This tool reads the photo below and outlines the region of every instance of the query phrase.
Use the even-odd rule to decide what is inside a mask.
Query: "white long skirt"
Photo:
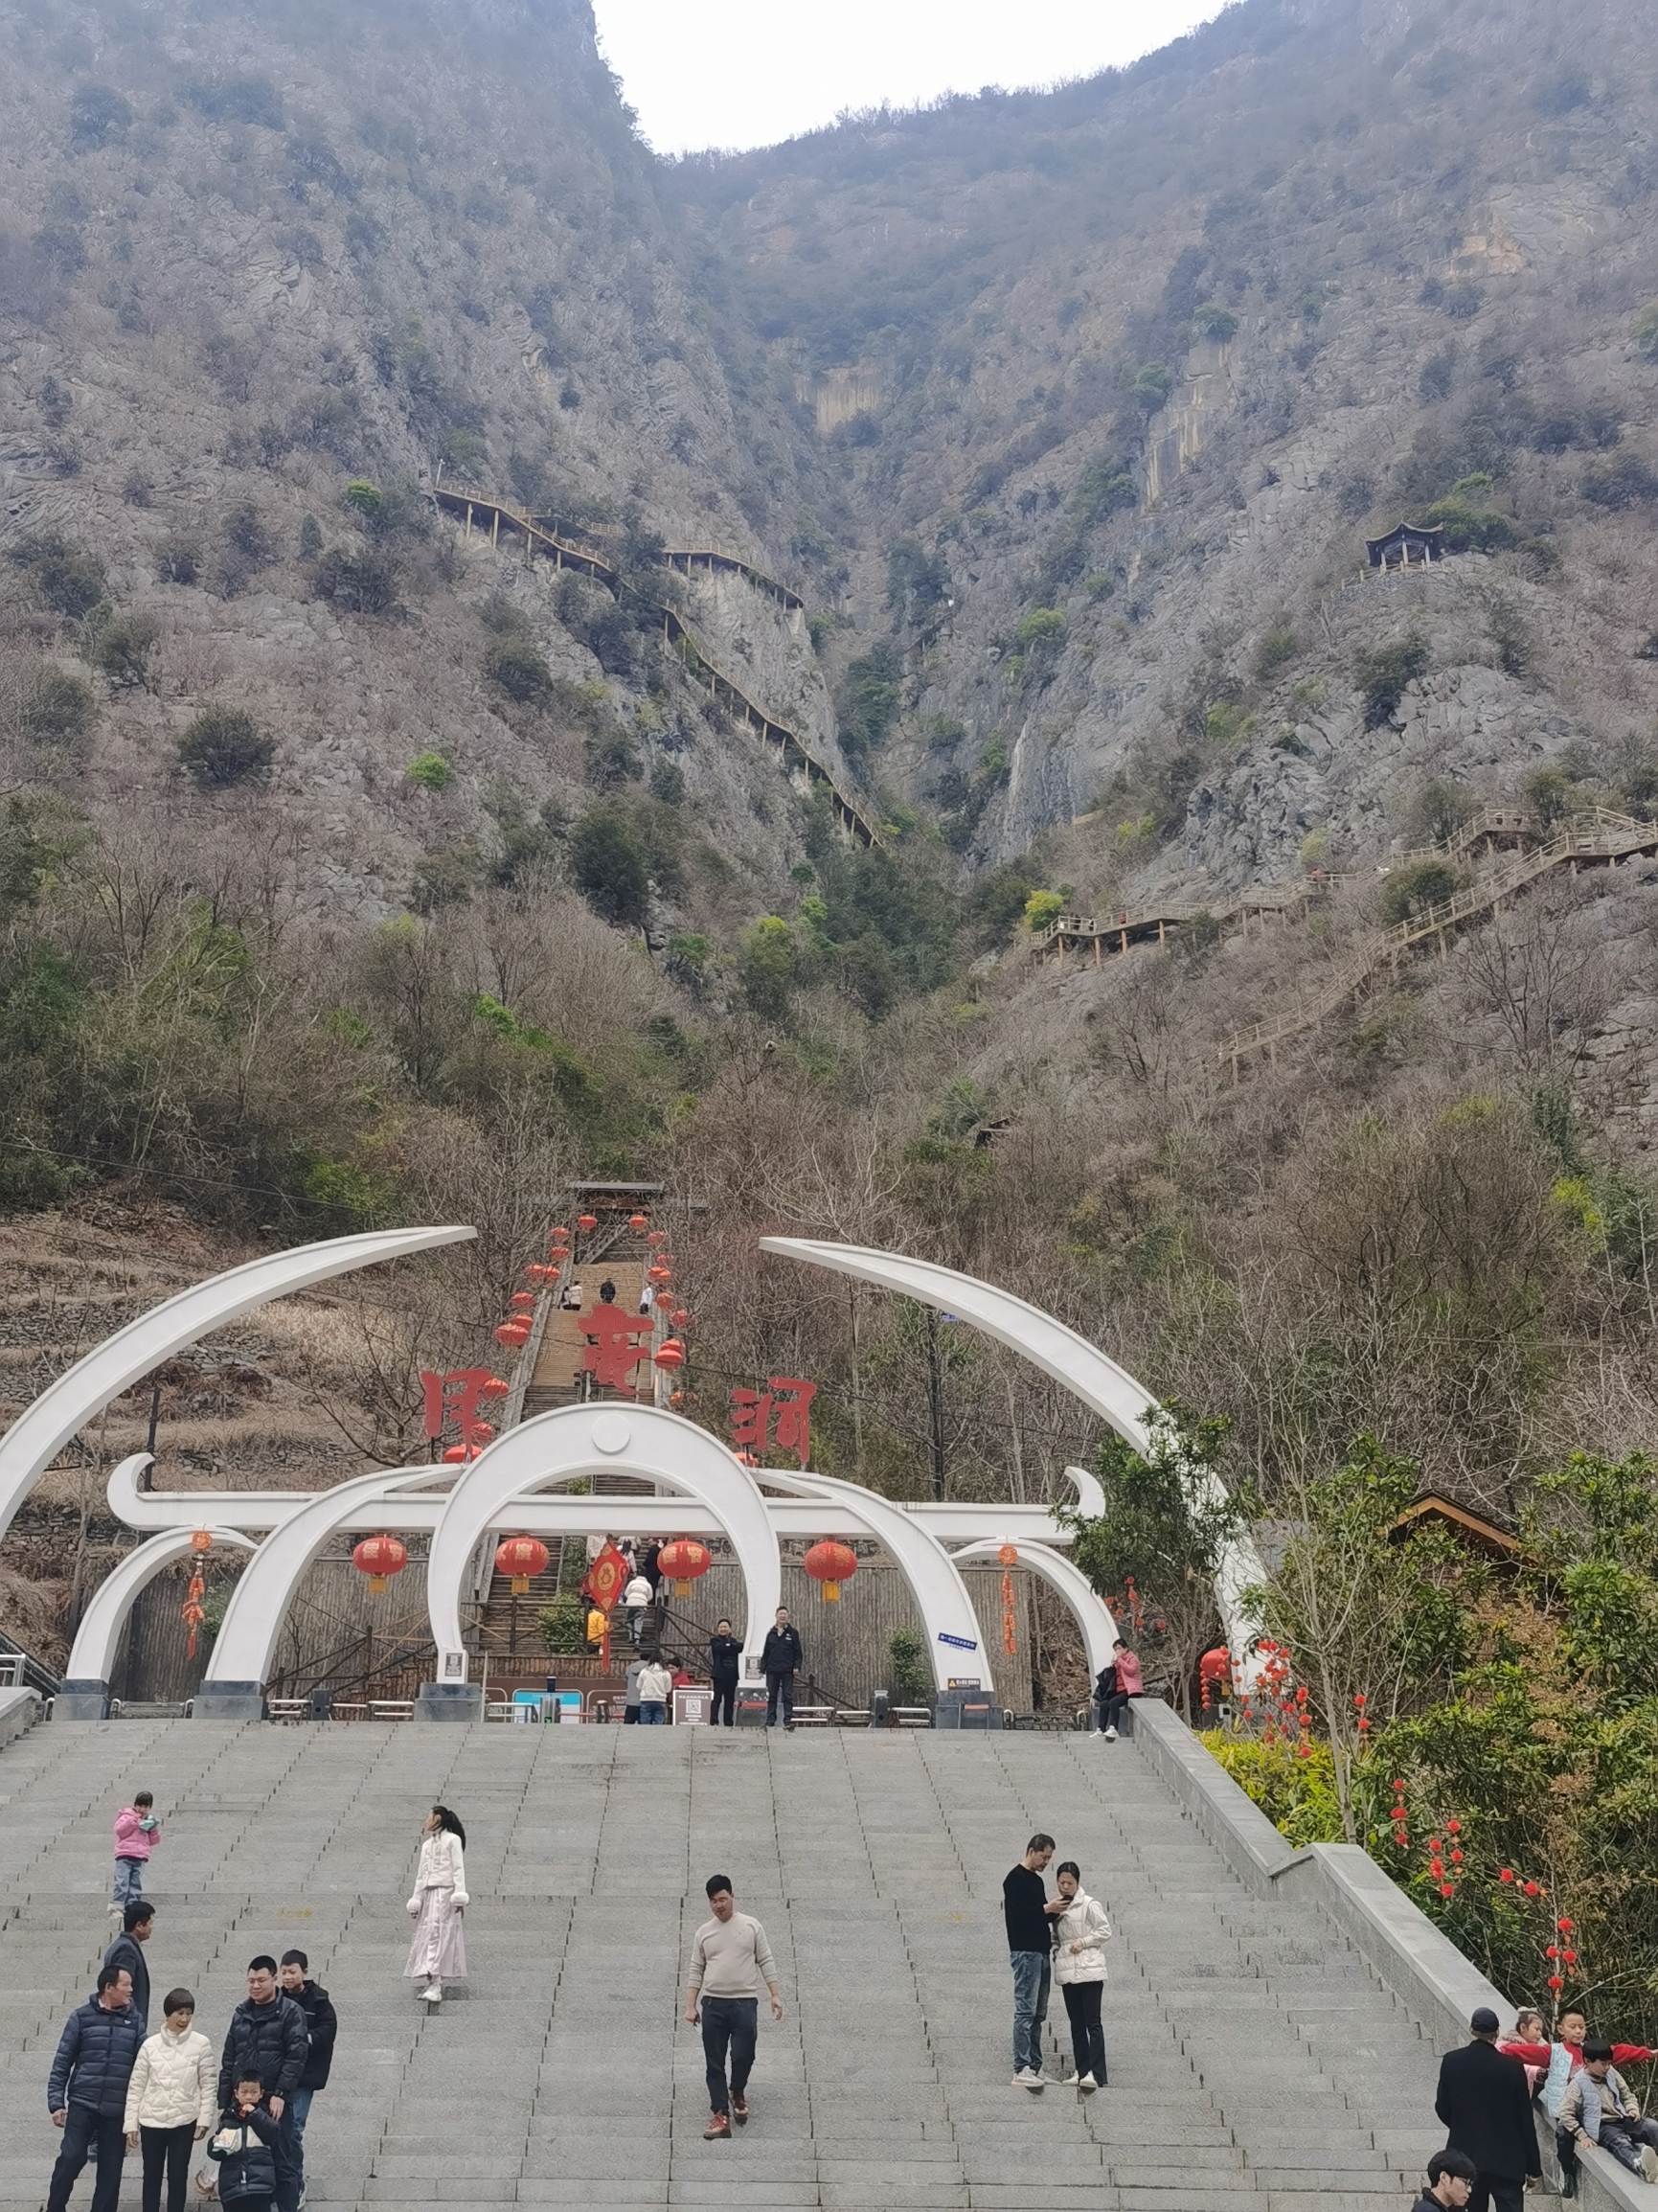
[[[467,1973],[462,1910],[452,1905],[453,1887],[425,1887],[404,1974],[405,1978],[450,1980],[464,1978]]]

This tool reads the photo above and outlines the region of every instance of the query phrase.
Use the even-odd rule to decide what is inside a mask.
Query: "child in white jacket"
[[[193,2026],[194,2000],[190,1991],[175,1987],[164,1999],[165,2025],[141,2044],[127,2088],[124,2126],[128,2149],[143,2147],[142,2212],[159,2212],[164,2170],[168,2188],[168,2212],[183,2212],[193,2144],[205,2136],[216,2116],[217,2065],[210,2040]]]

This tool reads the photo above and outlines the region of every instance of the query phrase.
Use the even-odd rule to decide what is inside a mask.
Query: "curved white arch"
[[[1019,1543],[1017,1562],[1044,1578],[1065,1598],[1083,1636],[1092,1681],[1110,1662],[1118,1630],[1113,1615],[1079,1568],[1063,1555],[1042,1544]],[[983,1561],[994,1562],[1000,1546],[995,1540],[982,1539],[964,1546],[951,1556],[957,1565]]]
[[[338,1526],[358,1504],[393,1499],[401,1492],[432,1483],[454,1471],[443,1464],[426,1464],[411,1470],[379,1471],[346,1481],[305,1501],[298,1511],[263,1539],[231,1597],[201,1687],[210,1703],[215,1685],[249,1698],[263,1688],[292,1596],[303,1574]]]
[[[65,1683],[109,1682],[133,1604],[150,1582],[170,1565],[191,1554],[193,1531],[179,1529],[149,1539],[125,1557],[97,1588],[82,1618],[65,1668]],[[252,1539],[238,1531],[217,1526],[209,1526],[215,1543],[251,1551],[257,1549]]]
[[[1146,1417],[1158,1402],[1134,1378],[1074,1330],[1010,1292],[933,1263],[872,1249],[808,1240],[770,1236],[760,1241],[761,1249],[888,1288],[961,1317],[1033,1362],[1072,1392],[1143,1454],[1151,1451],[1152,1440]],[[1235,1677],[1247,1680],[1260,1669],[1252,1650],[1261,1626],[1241,1602],[1244,1589],[1266,1579],[1255,1543],[1240,1536],[1223,1553],[1215,1579],[1215,1596],[1233,1659]],[[1192,1472],[1189,1494],[1196,1501],[1225,1495],[1217,1477],[1206,1471]]]
[[[0,1539],[39,1474],[91,1418],[160,1362],[212,1330],[261,1305],[332,1277],[434,1246],[472,1239],[477,1231],[467,1225],[380,1231],[323,1241],[255,1260],[198,1284],[153,1308],[101,1343],[36,1398],[0,1439]]]
[[[649,1406],[602,1403],[566,1406],[534,1418],[491,1442],[477,1459],[462,1467],[431,1539],[427,1570],[427,1600],[442,1688],[466,1684],[467,1662],[461,1630],[460,1593],[466,1567],[478,1541],[519,1494],[568,1476],[614,1469],[655,1480],[702,1503],[723,1525],[742,1570],[748,1612],[743,1638],[754,1645],[780,1602],[781,1563],[777,1538],[757,1485],[710,1433],[675,1414]]]
[[[933,1532],[890,1500],[859,1485],[832,1477],[768,1468],[759,1471],[761,1480],[794,1496],[815,1498],[852,1517],[885,1546],[904,1576],[920,1615],[937,1690],[946,1689],[952,1676],[960,1678],[977,1665],[988,1681],[991,1671],[978,1618],[952,1557]]]

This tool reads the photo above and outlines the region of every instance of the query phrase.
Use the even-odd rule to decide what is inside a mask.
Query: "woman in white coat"
[[[456,1813],[438,1804],[424,1822],[415,1890],[406,1906],[417,1925],[405,1970],[405,1977],[425,1980],[420,1995],[430,2004],[442,2001],[443,1981],[466,1977],[466,1965],[462,1914],[467,1903],[464,1862],[465,1831]]]
[[[159,2212],[165,2172],[169,2212],[183,2212],[193,2144],[204,2137],[216,2117],[217,2059],[208,2037],[193,2027],[194,2000],[188,1989],[175,1988],[164,1999],[165,2026],[142,2042],[127,2087],[124,2127],[128,2149],[143,2147],[142,2212]]]
[[[1057,1887],[1067,1908],[1054,1923],[1054,1972],[1063,1995],[1070,2023],[1076,2067],[1064,2086],[1075,2086],[1080,2094],[1091,2093],[1106,2082],[1105,2051],[1102,2020],[1102,2002],[1106,1974],[1104,1945],[1112,1933],[1104,1905],[1082,1891],[1077,1862],[1065,1861],[1056,1870]]]

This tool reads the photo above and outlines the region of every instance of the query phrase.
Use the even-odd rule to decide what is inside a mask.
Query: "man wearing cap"
[[[1442,2058],[1434,2110],[1448,2130],[1447,2149],[1459,2152],[1473,2162],[1478,2177],[1467,2199],[1469,2212],[1522,2212],[1526,2179],[1541,2177],[1541,2163],[1524,2067],[1495,2048],[1500,2026],[1495,2012],[1481,2006],[1470,2016],[1470,2042]]]

